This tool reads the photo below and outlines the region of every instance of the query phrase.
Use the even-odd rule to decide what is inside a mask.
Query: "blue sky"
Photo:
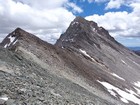
[[[97,22],[99,26],[102,26],[109,31],[110,35],[114,37],[117,41],[121,42],[123,45],[128,46],[140,46],[140,11],[140,0],[40,0],[0,0],[0,41],[9,33],[15,29],[15,28],[19,27],[32,33],[36,35],[42,39],[51,43],[55,43],[56,40],[60,37],[61,33],[65,32],[71,21],[77,16],[81,16],[88,20]]]

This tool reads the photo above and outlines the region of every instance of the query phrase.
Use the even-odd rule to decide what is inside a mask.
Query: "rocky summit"
[[[98,26],[98,24],[92,21],[88,21],[81,17],[76,17],[71,23],[65,33],[63,33],[54,45],[52,45],[40,39],[34,35],[23,30],[19,28],[16,29],[12,32],[1,42],[0,47],[0,105],[140,105],[140,56],[131,51],[119,43],[112,37],[110,35],[108,31],[102,27]]]

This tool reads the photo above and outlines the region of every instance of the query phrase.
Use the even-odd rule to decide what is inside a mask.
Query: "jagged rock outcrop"
[[[109,35],[108,31],[103,28],[98,26],[96,22],[88,21],[80,17],[78,17],[73,20],[70,25],[66,31],[58,40],[54,46],[40,39],[34,35],[27,32],[19,28],[18,28],[6,37],[1,44],[2,47],[0,51],[0,73],[2,82],[0,83],[1,89],[1,93],[0,98],[3,102],[3,96],[6,103],[8,102],[22,104],[24,103],[29,104],[33,103],[34,104],[44,105],[49,104],[73,104],[77,105],[82,104],[91,105],[89,104],[98,105],[133,105],[140,104],[140,57],[117,42],[114,38]],[[9,88],[9,83],[12,88]],[[15,82],[11,81],[14,80]]]

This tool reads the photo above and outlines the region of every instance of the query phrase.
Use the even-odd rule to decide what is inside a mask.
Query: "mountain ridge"
[[[109,35],[108,31],[101,27],[98,27],[97,23],[90,21],[88,21],[81,17],[77,17],[71,23],[66,32],[62,34],[54,46],[38,38],[32,34],[26,32],[19,28],[14,31],[7,36],[3,41],[1,45],[9,51],[11,51],[17,55],[19,59],[26,59],[27,61],[33,63],[29,67],[34,70],[29,72],[34,73],[41,76],[42,75],[49,76],[45,74],[40,74],[39,71],[34,68],[32,68],[32,65],[38,65],[38,69],[41,68],[46,72],[48,72],[48,74],[56,76],[56,77],[68,80],[80,87],[84,89],[90,93],[94,95],[91,99],[96,99],[91,103],[98,104],[98,101],[101,105],[105,104],[110,105],[133,105],[140,104],[139,101],[140,96],[139,92],[140,88],[136,85],[139,83],[140,76],[140,61],[139,57],[134,53],[126,48],[122,45],[117,42],[114,38]],[[10,38],[11,38],[15,31],[15,35],[21,34],[22,38],[15,38],[12,42]],[[68,94],[67,93],[64,89],[64,94]],[[2,67],[0,65],[0,72]],[[13,42],[17,39],[16,43]],[[64,85],[68,85],[65,82]],[[87,92],[86,94],[87,98],[88,96]],[[110,87],[105,86],[109,85]],[[129,98],[125,96],[131,97]],[[19,32],[16,31],[21,31]]]

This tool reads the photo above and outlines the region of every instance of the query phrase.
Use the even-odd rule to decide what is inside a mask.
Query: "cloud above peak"
[[[122,36],[125,37],[140,37],[140,29],[139,31],[140,27],[139,25],[140,23],[140,9],[139,4],[140,6],[140,0],[130,0],[132,1],[128,0],[101,0],[100,2],[108,2],[107,3],[107,4],[105,8],[105,9],[109,10],[107,9],[113,9],[113,8],[117,9],[124,5],[132,9],[132,11],[130,12],[128,12],[124,10],[125,11],[121,11],[111,12],[113,11],[107,12],[102,15],[95,14],[88,16],[84,17],[88,20],[91,20],[96,22],[101,26],[105,27],[108,31],[109,29],[110,34],[114,37]],[[95,2],[99,2],[99,1],[99,0],[95,0]]]
[[[133,7],[132,6],[131,4],[135,4],[140,3],[140,0],[86,0],[90,3],[94,3],[92,2],[99,3],[105,3],[106,5],[105,9],[107,10],[110,9],[117,9],[121,8],[121,6]]]
[[[122,5],[124,4],[124,0],[110,0],[107,5],[105,9],[108,10],[106,9],[111,9],[116,8],[114,9],[119,9],[121,6]]]
[[[54,2],[53,0],[40,0],[42,1],[38,0],[12,0],[16,2],[21,2],[21,3],[29,5],[31,7],[39,9],[52,9],[57,8],[63,6],[63,4],[68,2],[68,0],[58,0]]]
[[[62,32],[64,32],[70,23],[75,17],[74,13],[77,12],[82,12],[82,9],[75,4],[70,2],[67,0],[58,0],[56,1],[50,0],[9,0],[0,0],[0,24],[0,41],[4,36],[3,36],[5,33],[5,36],[9,33],[15,29],[15,28],[20,27],[36,35],[44,40],[49,41],[47,42],[53,43],[54,39],[58,39]],[[64,5],[69,5],[72,9],[74,11],[69,11],[68,7]]]
[[[119,36],[132,37],[140,37],[140,29],[139,31],[140,27],[139,25],[140,21],[140,17],[139,19],[138,14],[133,13],[135,12],[129,13],[125,11],[121,12],[110,12],[106,13],[103,15],[99,15],[95,14],[91,16],[87,16],[86,19],[88,20],[92,20],[93,22],[93,20],[99,24],[99,25],[105,27],[108,31],[109,29],[110,34],[115,37]]]
[[[65,6],[65,7],[70,8],[72,8],[72,12],[74,13],[78,13],[76,12],[80,13],[84,11],[78,6],[74,3],[70,2],[68,2]]]

